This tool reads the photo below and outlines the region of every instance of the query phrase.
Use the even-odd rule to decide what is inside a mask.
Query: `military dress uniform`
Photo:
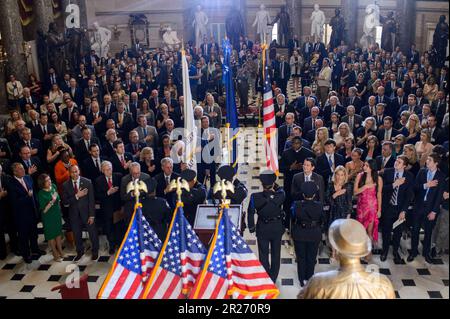
[[[311,278],[314,273],[318,249],[322,236],[321,228],[325,220],[325,216],[322,203],[313,199],[317,191],[317,185],[313,182],[306,182],[302,184],[301,191],[306,199],[298,201],[295,201],[292,207],[293,220],[292,233],[297,260],[297,268],[299,280],[302,287],[304,286],[305,282]]]
[[[165,240],[170,222],[172,217],[172,210],[169,205],[165,198],[155,197],[156,182],[153,178],[146,181],[147,186],[148,194],[145,198],[141,200],[142,206],[142,213],[161,241]]]
[[[252,194],[248,209],[248,225],[250,233],[256,232],[258,246],[259,258],[261,263],[273,281],[276,282],[280,266],[281,242],[282,236],[284,232],[284,228],[283,224],[284,214],[282,207],[285,197],[284,189],[277,186],[269,189],[267,187],[264,191]],[[277,176],[271,171],[265,171],[259,176],[263,186],[270,186],[274,185]],[[258,216],[256,228],[254,218],[255,212]],[[271,254],[271,261],[269,266],[269,246]]]

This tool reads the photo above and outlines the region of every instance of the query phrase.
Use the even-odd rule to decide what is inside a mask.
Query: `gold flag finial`
[[[181,203],[181,199],[182,191],[184,189],[187,191],[191,190],[190,189],[188,182],[180,177],[179,177],[176,179],[172,180],[169,186],[170,191],[176,190],[177,197],[177,201]]]
[[[141,192],[148,193],[147,186],[144,182],[139,180],[134,180],[136,181],[132,181],[127,185],[126,192],[128,193],[132,192],[132,195],[135,197],[136,205],[139,201],[139,199]]]
[[[213,189],[213,193],[215,194],[220,191],[222,204],[230,204],[230,200],[228,199],[227,198],[227,191],[229,191],[232,193],[234,193],[234,188],[235,190],[233,183],[230,182],[224,179],[222,179],[214,185]]]

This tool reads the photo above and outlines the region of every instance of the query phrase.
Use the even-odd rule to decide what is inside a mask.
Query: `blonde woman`
[[[152,148],[150,147],[144,147],[140,153],[139,163],[141,167],[141,172],[145,173],[153,177],[159,172],[159,167],[158,162],[160,161],[155,160],[154,152]]]
[[[420,133],[420,141],[416,142],[415,147],[416,152],[419,160],[420,166],[420,167],[424,167],[426,162],[427,157],[432,153],[433,146],[431,143],[431,133],[429,129],[423,129]]]
[[[335,133],[333,137],[336,143],[336,148],[339,149],[343,146],[345,141],[348,138],[352,138],[353,140],[354,136],[353,133],[350,132],[350,130],[349,125],[345,122],[343,122],[339,124],[338,128],[338,132]]]
[[[406,138],[406,143],[413,144],[420,140],[420,133],[421,129],[420,122],[418,115],[417,115],[413,113],[409,117],[407,122],[405,128],[403,128],[401,132]]]
[[[315,139],[313,146],[319,144],[323,146],[324,148],[325,143],[329,138],[329,133],[328,128],[324,127],[321,127],[316,130]]]
[[[406,144],[403,148],[403,155],[407,156],[408,162],[406,169],[406,170],[410,171],[415,177],[417,175],[420,169],[420,165],[418,159],[416,149],[414,145],[410,144]]]
[[[333,175],[327,191],[326,200],[328,201],[330,208],[329,210],[328,227],[337,219],[350,218],[352,211],[352,198],[353,194],[352,185],[348,181],[348,173],[344,166],[340,165],[341,166],[336,167],[335,171]],[[331,258],[335,260],[336,253],[333,248]]]
[[[49,102],[57,105],[61,105],[63,102],[63,91],[59,88],[58,84],[53,84],[51,89],[49,93]]]
[[[311,148],[314,153],[316,157],[317,158],[321,156],[325,152],[325,148],[323,144],[314,142]]]

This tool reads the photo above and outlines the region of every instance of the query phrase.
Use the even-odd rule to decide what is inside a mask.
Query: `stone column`
[[[341,8],[346,25],[345,27],[346,33],[346,42],[348,42],[349,48],[353,48],[355,43],[360,41],[357,37],[358,33],[358,10],[359,0],[342,0]]]
[[[398,23],[399,21],[399,37],[398,44],[400,47],[401,51],[406,52],[409,50],[413,39],[415,39],[416,23],[416,0],[397,0],[397,13],[400,17]]]
[[[33,2],[33,12],[36,25],[36,29],[40,29],[46,33],[47,32],[49,28],[49,24],[54,21],[52,6],[52,0],[36,0],[34,1]]]
[[[297,35],[300,42],[302,38],[301,31],[301,13],[302,1],[300,0],[286,0],[286,10],[289,14],[290,15],[291,27],[291,32],[292,32],[291,36],[296,35]]]
[[[8,56],[8,61],[6,71],[6,75],[15,74],[16,78],[24,84],[27,84],[27,71],[26,60],[23,51],[23,33],[21,24],[18,4],[16,0],[2,0],[0,3],[0,10],[3,14],[0,20],[0,31],[2,35],[2,42],[5,50]]]

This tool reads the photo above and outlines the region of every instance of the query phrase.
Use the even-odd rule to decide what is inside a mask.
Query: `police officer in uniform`
[[[241,205],[246,197],[247,197],[248,191],[244,184],[235,177],[235,170],[229,165],[222,165],[218,170],[217,175],[219,176],[220,180],[224,180],[232,183],[234,187],[234,192],[227,191],[227,199],[229,199],[231,205]],[[241,236],[246,228],[245,219],[245,212],[243,212],[241,218]],[[222,193],[218,192],[214,194],[214,199],[221,199],[221,194]]]
[[[172,217],[172,210],[165,198],[156,197],[156,183],[155,179],[151,178],[146,181],[148,194],[141,200],[142,204],[142,213],[161,241],[164,241],[167,235],[168,227]]]
[[[325,216],[323,210],[323,204],[315,199],[318,188],[314,182],[308,181],[301,185],[301,192],[304,199],[299,201],[295,201],[292,207],[293,220],[292,233],[297,260],[297,268],[300,284],[302,288],[313,275],[319,246],[322,236],[321,227],[325,220]]]
[[[248,211],[248,225],[250,233],[256,232],[259,256],[260,261],[274,283],[275,283],[279,272],[280,265],[281,243],[282,236],[284,232],[283,220],[284,214],[282,207],[285,197],[285,191],[275,183],[277,177],[274,172],[270,170],[266,170],[261,173],[259,177],[263,187],[263,191],[251,195]],[[255,228],[254,213],[258,214],[257,224]],[[269,246],[271,254],[271,262],[269,266]]]
[[[190,169],[187,169],[181,172],[181,178],[187,181],[189,185],[190,191],[183,190],[182,194],[181,199],[184,204],[184,213],[191,226],[193,227],[195,221],[197,206],[201,204],[205,203],[207,192],[204,186],[197,181],[197,175],[195,171]]]

